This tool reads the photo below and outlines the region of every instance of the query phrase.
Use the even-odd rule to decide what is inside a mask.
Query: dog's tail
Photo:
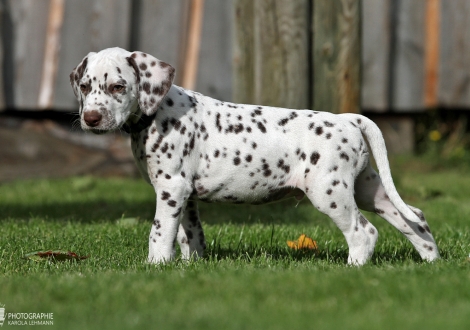
[[[409,208],[399,195],[394,184],[387,155],[387,151],[382,133],[375,123],[366,117],[354,114],[344,114],[351,117],[351,123],[356,126],[359,127],[369,144],[379,171],[380,177],[385,190],[391,202],[406,219],[415,222],[421,222],[420,218]]]

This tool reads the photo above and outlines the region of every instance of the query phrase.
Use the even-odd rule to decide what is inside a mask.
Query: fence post
[[[253,30],[254,24],[254,0],[236,0],[234,7],[234,25],[233,68],[233,101],[240,103],[255,103],[254,90],[254,51],[253,47],[254,43],[254,34]]]
[[[322,111],[329,111],[335,113],[360,112],[361,68],[361,57],[360,0],[314,1],[313,6],[313,100],[314,109]]]
[[[235,0],[235,23],[234,90],[234,101],[242,103],[250,103],[284,107],[304,109],[309,107],[309,78],[310,74],[309,51],[309,32],[310,28],[309,17],[309,0]]]
[[[64,16],[64,8],[65,4],[64,0],[51,0],[49,3],[49,13],[47,30],[46,35],[46,44],[39,92],[38,103],[38,107],[42,109],[51,108],[53,104],[54,88],[57,73],[59,57],[60,39],[61,30]]]
[[[4,34],[0,33],[0,83],[0,112],[4,110],[5,106],[4,88],[4,84],[3,79],[4,81],[3,64],[3,44],[4,46],[3,39],[3,35]],[[3,12],[5,9],[3,8],[3,4],[0,3],[0,27],[3,28]]]
[[[184,57],[182,70],[180,70],[181,80],[181,87],[188,89],[194,89],[196,82],[199,57],[199,52],[201,41],[201,34],[203,17],[204,7],[204,0],[193,0],[187,3],[189,10],[189,18],[187,26],[186,24],[187,31],[185,31],[184,50]]]

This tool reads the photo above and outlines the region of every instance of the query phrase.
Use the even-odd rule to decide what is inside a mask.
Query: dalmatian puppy
[[[205,248],[204,234],[198,214],[197,201],[259,204],[291,197],[300,199],[305,195],[317,209],[330,217],[345,236],[349,249],[348,263],[358,265],[366,263],[373,253],[378,235],[377,230],[358,209],[374,212],[396,227],[414,246],[422,258],[430,261],[439,257],[437,246],[422,212],[418,209],[404,203],[393,184],[383,137],[377,126],[366,117],[355,114],[336,114],[306,110],[298,110],[223,102],[171,84],[176,70],[170,65],[142,52],[131,52],[118,48],[109,48],[96,53],[89,53],[70,75],[73,90],[78,100],[81,126],[84,130],[99,134],[115,130],[123,130],[130,133],[133,153],[138,167],[144,178],[154,187],[156,194],[156,214],[150,231],[148,262],[155,263],[170,261],[175,257],[175,241],[179,242],[183,259],[201,257]],[[370,165],[368,144],[377,164],[380,176]]]

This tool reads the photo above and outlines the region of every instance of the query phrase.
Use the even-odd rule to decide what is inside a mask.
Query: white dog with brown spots
[[[81,126],[84,130],[100,133],[121,129],[131,134],[132,148],[139,169],[144,177],[155,188],[157,204],[155,218],[150,232],[148,262],[158,263],[171,260],[175,253],[175,239],[179,244],[184,258],[201,257],[205,248],[205,241],[197,209],[197,201],[259,204],[290,197],[302,198],[305,194],[316,208],[330,217],[344,234],[349,248],[348,263],[362,265],[372,256],[378,235],[376,229],[358,209],[374,212],[389,222],[409,239],[423,259],[431,261],[439,257],[437,246],[422,212],[404,203],[393,184],[383,137],[377,126],[364,116],[353,114],[336,114],[306,110],[297,110],[222,102],[172,84],[175,72],[172,66],[142,52],[131,52],[118,48],[112,48],[88,54],[70,75],[72,87],[79,102]],[[380,176],[370,166],[368,144],[370,145]]]

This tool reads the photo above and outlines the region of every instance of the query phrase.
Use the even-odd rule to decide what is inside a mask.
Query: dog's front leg
[[[196,201],[190,200],[186,203],[186,207],[182,216],[177,236],[177,240],[181,250],[183,260],[196,259],[202,257],[206,246],[204,234],[199,217],[197,205]]]
[[[189,191],[174,181],[173,184],[167,184],[160,186],[156,190],[157,204],[155,217],[151,229],[149,239],[149,248],[148,261],[151,263],[160,263],[170,261],[174,258],[176,238],[178,227],[186,205],[189,194]]]

